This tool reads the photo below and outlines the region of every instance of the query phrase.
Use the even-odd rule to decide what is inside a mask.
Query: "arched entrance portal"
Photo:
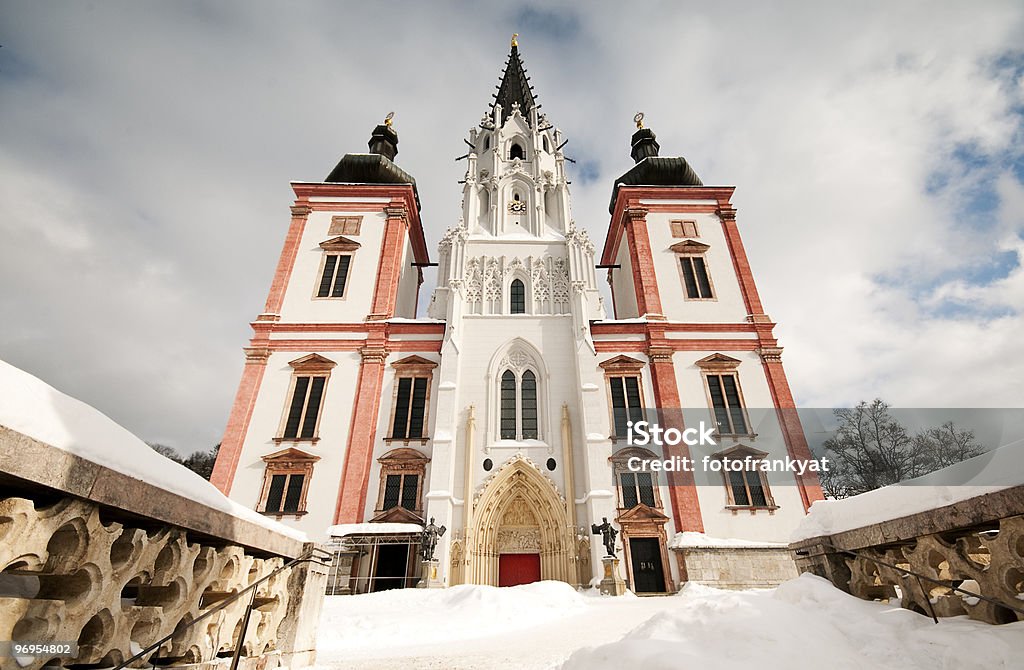
[[[565,502],[552,481],[543,475],[537,466],[522,456],[516,456],[508,462],[491,478],[474,504],[473,527],[468,536],[467,583],[511,585],[544,579],[574,582],[572,557],[575,549],[575,531],[568,522]]]

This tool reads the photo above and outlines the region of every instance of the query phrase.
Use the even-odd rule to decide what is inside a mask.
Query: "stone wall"
[[[799,575],[787,548],[757,547],[689,547],[673,549],[679,560],[682,582],[688,581],[725,589],[768,588],[775,586]]]
[[[843,590],[870,601],[899,598],[903,607],[928,615],[943,616],[965,615],[995,625],[1024,619],[1024,599],[1024,486],[1018,486],[928,511],[832,535],[808,539],[789,545],[798,569],[824,577]],[[951,587],[960,587],[983,596],[993,602],[958,593]],[[928,578],[919,581],[912,572]]]
[[[0,426],[0,627],[0,640],[78,643],[78,657],[54,659],[42,656],[21,667],[34,670],[52,662],[66,667],[93,664],[115,666],[168,634],[175,635],[137,666],[206,663],[234,651],[249,598],[248,593],[193,627],[187,625],[235,594],[313,547],[298,540],[149,485]],[[315,660],[315,638],[326,577],[325,566],[305,562],[278,574],[257,587],[253,610],[241,648],[248,667],[271,668],[281,664],[306,666]]]

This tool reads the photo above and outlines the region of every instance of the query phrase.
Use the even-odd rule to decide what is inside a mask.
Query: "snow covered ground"
[[[408,589],[358,596],[328,596],[318,643],[318,668],[364,669],[385,667],[445,669],[548,668],[586,669],[669,668],[762,669],[913,669],[1018,668],[1024,655],[1024,622],[996,627],[959,617],[932,622],[929,618],[886,604],[862,601],[837,590],[826,581],[807,574],[771,590],[729,592],[689,584],[680,595],[640,598],[631,595],[615,598],[578,593],[564,583],[546,582],[505,589],[482,586],[464,586],[435,590]]]

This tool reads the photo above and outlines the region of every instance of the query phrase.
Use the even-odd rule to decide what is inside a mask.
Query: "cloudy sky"
[[[632,114],[643,109],[666,154],[686,156],[705,183],[737,185],[738,221],[768,313],[776,320],[792,387],[801,405],[836,406],[879,396],[899,406],[1024,406],[1024,268],[1024,5],[1018,2],[796,4],[770,10],[757,3],[501,3],[25,2],[1,1],[0,19],[0,357],[100,409],[144,438],[188,451],[212,447],[220,438],[241,370],[250,321],[262,307],[289,220],[290,180],[321,180],[344,152],[364,152],[370,129],[393,109],[401,139],[398,163],[418,179],[429,247],[458,216],[464,135],[486,109],[515,31],[545,113],[570,138],[575,219],[601,241],[613,179],[628,168]]]

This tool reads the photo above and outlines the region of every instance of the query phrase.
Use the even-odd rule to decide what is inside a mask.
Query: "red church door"
[[[541,580],[539,554],[500,554],[499,559],[499,586],[512,586],[536,582]]]

